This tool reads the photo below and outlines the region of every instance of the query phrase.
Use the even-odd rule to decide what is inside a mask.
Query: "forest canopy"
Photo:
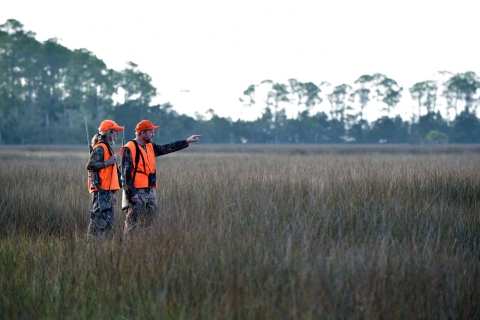
[[[354,83],[333,85],[326,81],[302,82],[292,78],[283,83],[266,80],[256,84],[246,85],[245,91],[239,90],[239,98],[247,108],[261,108],[262,114],[255,121],[235,120],[218,116],[211,108],[208,117],[200,116],[192,117],[175,112],[174,101],[162,104],[151,104],[157,92],[149,75],[141,71],[134,62],[127,62],[124,70],[109,70],[105,62],[87,49],[70,49],[63,46],[54,38],[42,42],[36,41],[34,32],[25,30],[19,21],[11,19],[0,26],[0,144],[86,144],[84,116],[88,117],[89,131],[95,133],[101,120],[109,118],[126,127],[128,139],[133,137],[133,130],[137,122],[146,118],[161,125],[159,137],[164,142],[182,139],[193,133],[201,133],[205,143],[415,143],[419,144],[480,143],[480,122],[478,116],[480,79],[472,70],[464,73],[439,72],[439,79],[421,79],[410,88],[404,88],[394,80],[383,74],[360,75]],[[395,107],[409,95],[413,102],[411,116],[406,119],[399,116]],[[378,117],[372,120],[365,117],[373,108]],[[294,116],[287,116],[286,109],[298,110]],[[323,111],[317,108],[324,105]]]

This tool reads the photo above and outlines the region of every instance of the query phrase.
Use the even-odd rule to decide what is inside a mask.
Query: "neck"
[[[143,138],[139,137],[136,137],[134,140],[139,144],[143,146],[144,145],[146,144]]]

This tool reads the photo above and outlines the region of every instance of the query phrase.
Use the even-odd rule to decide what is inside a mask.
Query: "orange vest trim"
[[[139,145],[139,149],[140,153],[137,168],[137,172],[135,176],[134,186],[138,189],[141,188],[155,188],[148,186],[148,174],[156,173],[155,156],[153,145],[150,143],[146,143],[146,150]],[[132,164],[134,167],[132,168],[131,177],[133,178],[135,171],[136,156],[137,152],[134,141],[130,141],[122,147],[121,154],[124,147],[129,147],[132,157]],[[155,187],[159,186],[157,183]]]
[[[120,185],[118,180],[117,167],[117,163],[98,170],[98,175],[100,187],[101,189],[115,191],[120,189]],[[111,157],[109,149],[104,143],[98,143],[92,148],[94,149],[100,146],[103,147],[104,155],[104,161],[108,161]],[[91,193],[99,190],[95,184],[93,191],[90,187],[90,180],[89,183],[89,192]],[[92,176],[93,181],[93,172],[89,172]]]

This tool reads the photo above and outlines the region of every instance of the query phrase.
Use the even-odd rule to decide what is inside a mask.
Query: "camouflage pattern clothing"
[[[91,201],[90,222],[87,233],[87,236],[92,237],[104,238],[105,236],[109,236],[113,230],[115,219],[114,215],[113,198],[114,192],[109,190],[101,190],[91,193]],[[100,147],[96,147],[93,151],[87,164],[87,170],[92,171],[98,171],[98,170],[106,167],[104,160],[104,149]],[[109,143],[102,139],[102,142]]]
[[[157,214],[158,204],[155,188],[145,188],[139,189],[135,188],[133,178],[132,171],[135,165],[132,160],[132,155],[129,148],[124,148],[122,153],[121,168],[123,179],[123,188],[126,192],[129,202],[129,206],[126,210],[126,218],[124,230],[125,235],[129,235],[137,227],[139,222],[146,227],[151,226]],[[152,143],[154,151],[156,157],[181,150],[189,146],[185,139],[168,144],[160,145]],[[136,195],[138,195],[137,203],[133,203],[129,200]],[[145,146],[139,145],[140,148],[144,148],[146,150]]]
[[[137,189],[138,193],[138,199],[136,203],[131,203],[129,207],[126,211],[126,217],[124,229],[124,234],[129,235],[136,229],[139,224],[144,228],[152,226],[157,214],[158,205],[158,201],[155,188],[144,188],[140,189]]]
[[[113,196],[114,192],[107,190],[102,190],[91,193],[91,201],[92,207],[90,213],[90,222],[86,236],[100,238],[111,237],[113,233],[114,226],[115,220],[113,202]]]

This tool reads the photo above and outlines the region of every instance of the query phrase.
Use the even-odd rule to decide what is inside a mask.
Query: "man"
[[[189,138],[185,140],[180,140],[172,143],[161,145],[153,143],[154,131],[160,127],[147,120],[143,120],[136,125],[135,132],[136,138],[130,141],[122,147],[120,152],[122,158],[121,162],[122,174],[124,183],[123,188],[125,192],[128,203],[122,205],[122,209],[126,209],[126,218],[124,230],[124,234],[128,237],[136,228],[140,221],[147,226],[151,226],[156,215],[157,215],[158,203],[155,187],[157,187],[155,157],[181,150],[188,147],[189,143],[198,142],[200,135],[193,135]]]
[[[117,199],[114,194],[116,190],[120,189],[119,173],[116,161],[116,156],[112,148],[117,138],[119,132],[123,131],[124,127],[118,126],[113,120],[105,120],[100,124],[99,133],[94,136],[91,143],[93,150],[87,164],[87,169],[89,172],[89,190],[91,197],[92,206],[90,214],[90,223],[87,233],[89,237],[103,238],[112,235],[115,219],[113,206],[117,203]]]

